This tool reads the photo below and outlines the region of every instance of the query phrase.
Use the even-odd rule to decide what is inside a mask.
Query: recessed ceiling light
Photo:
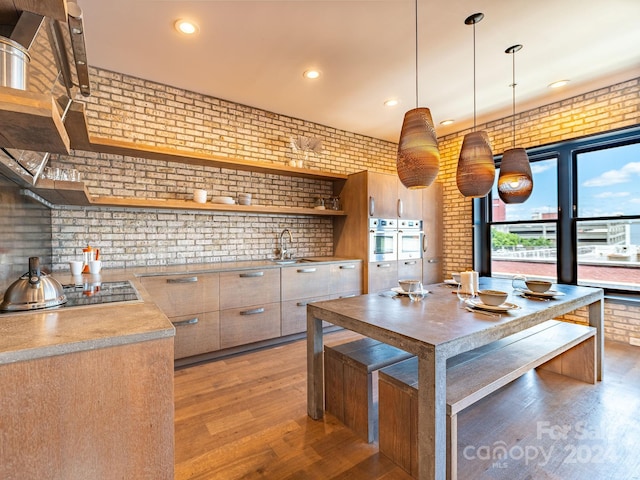
[[[386,100],[384,103],[385,106],[390,107],[397,106],[398,104],[398,100],[396,99],[388,99],[390,100]]]
[[[446,126],[454,123],[454,120],[452,119],[448,119],[440,122],[440,125]]]
[[[198,32],[198,26],[191,21],[183,19],[178,19],[174,25],[177,31],[186,35],[190,35],[194,34]]]
[[[552,83],[547,86],[550,88],[558,88],[564,86],[569,83],[569,80],[561,80]]]
[[[319,78],[320,74],[321,73],[317,70],[312,69],[305,71],[303,74],[304,77],[308,79],[315,79]]]

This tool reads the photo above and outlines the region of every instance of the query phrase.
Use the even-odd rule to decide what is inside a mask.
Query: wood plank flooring
[[[328,413],[322,421],[313,421],[306,415],[306,345],[303,340],[288,344],[175,371],[175,431],[176,439],[175,480],[211,480],[262,479],[285,480],[327,479],[406,480],[412,478],[378,452],[377,444],[366,444]],[[459,414],[459,479],[521,480],[556,479],[640,480],[640,348],[618,343],[607,343],[605,351],[605,378],[594,386],[547,372],[532,372]],[[351,332],[340,331],[325,335],[326,344],[337,344],[359,337]]]

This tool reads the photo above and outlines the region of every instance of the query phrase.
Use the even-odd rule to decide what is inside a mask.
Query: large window
[[[578,283],[582,283],[610,288],[620,288],[632,290],[640,290],[640,218],[637,218],[640,213],[640,142],[625,145],[615,146],[575,154],[577,205],[577,267]]]
[[[527,202],[520,204],[506,204],[498,197],[497,188],[498,168],[496,174],[496,181],[492,190],[491,227],[491,269],[494,276],[521,274],[556,280],[556,258],[557,254],[556,223],[558,209],[557,194],[557,157],[547,159],[532,160],[531,166],[533,177],[534,188]]]
[[[481,273],[496,276],[509,276],[523,274],[559,282],[603,287],[612,290],[640,292],[640,127],[627,130],[528,150],[534,181],[533,193],[525,203],[514,205],[505,204],[499,199],[495,185],[489,197],[474,201],[474,222],[476,226],[474,241],[474,255],[476,267]]]

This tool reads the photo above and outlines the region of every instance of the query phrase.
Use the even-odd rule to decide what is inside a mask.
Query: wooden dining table
[[[308,415],[314,419],[322,419],[324,411],[323,357],[323,320],[402,349],[418,356],[418,459],[420,480],[446,480],[446,363],[448,358],[482,346],[586,306],[589,325],[596,328],[596,367],[598,380],[602,380],[604,295],[602,289],[554,283],[553,288],[559,295],[549,299],[536,299],[524,297],[512,288],[511,280],[485,277],[480,277],[480,288],[506,291],[510,293],[507,301],[520,307],[494,316],[467,310],[448,284],[424,285],[429,292],[422,301],[413,302],[407,297],[384,294],[370,294],[309,304],[307,308],[307,373]]]

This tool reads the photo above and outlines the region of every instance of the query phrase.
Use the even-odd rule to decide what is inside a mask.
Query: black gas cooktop
[[[88,305],[93,305],[119,302],[140,301],[141,299],[137,291],[130,281],[98,282],[91,282],[89,281],[82,284],[68,285],[63,285],[64,294],[67,296],[67,302],[60,307],[68,307]]]

